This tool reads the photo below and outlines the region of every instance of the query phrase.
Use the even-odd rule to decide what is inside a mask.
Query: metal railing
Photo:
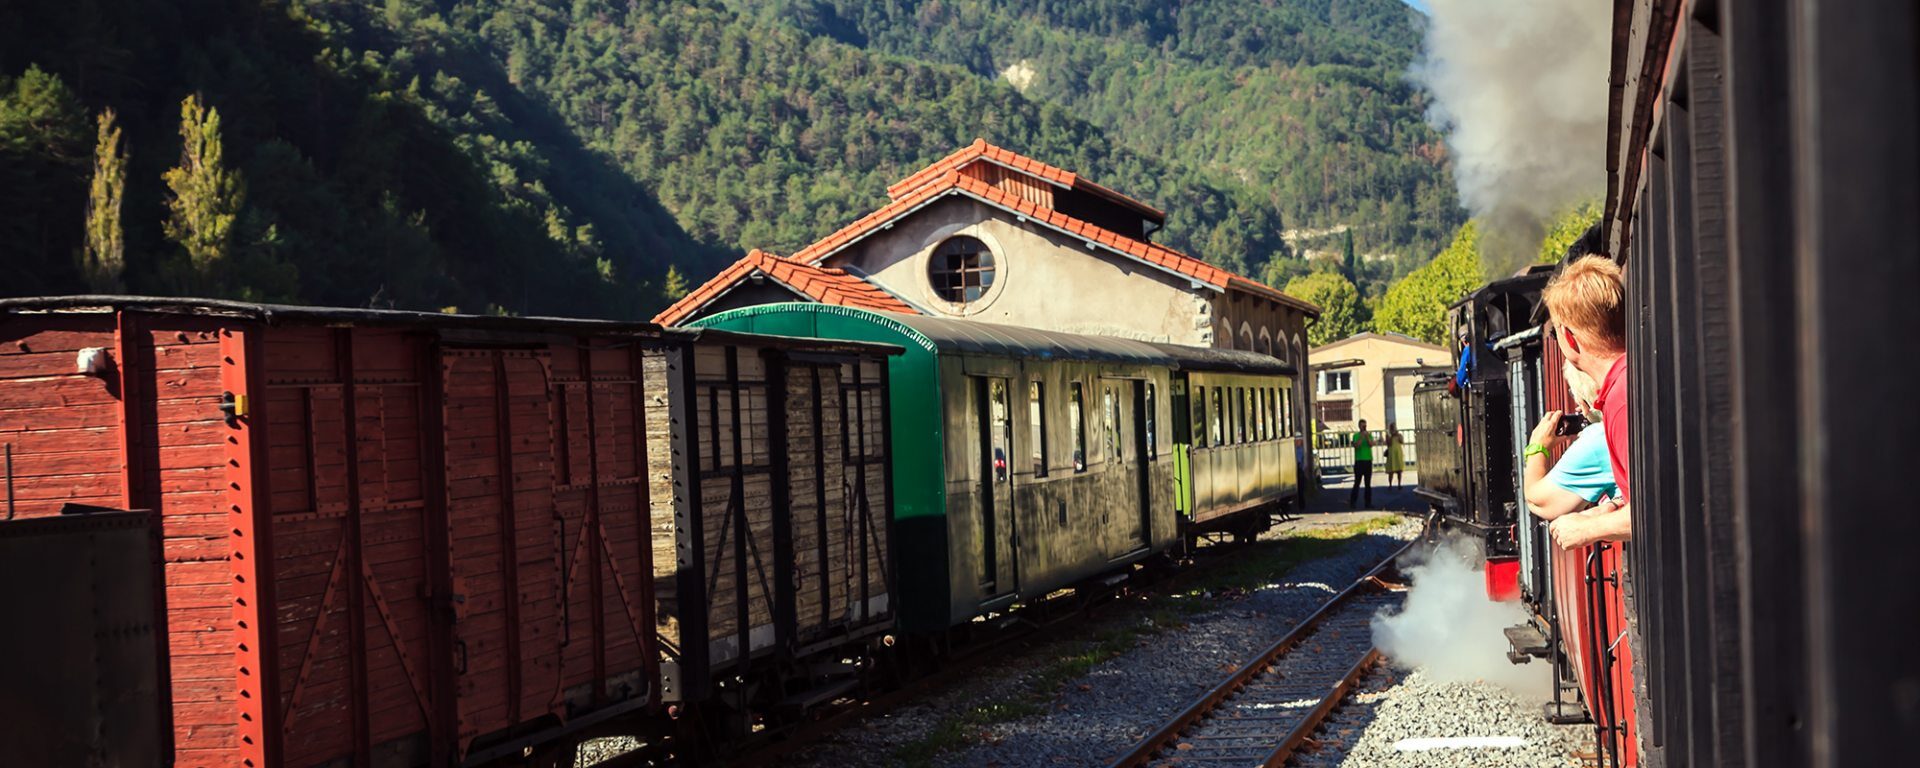
[[[1353,467],[1353,439],[1357,432],[1351,431],[1323,432],[1315,435],[1314,440],[1316,462],[1322,476],[1333,474],[1351,474]],[[1386,430],[1369,430],[1373,445],[1373,470],[1376,475],[1385,471],[1387,452]],[[1415,429],[1400,429],[1403,469],[1411,472],[1415,456]]]

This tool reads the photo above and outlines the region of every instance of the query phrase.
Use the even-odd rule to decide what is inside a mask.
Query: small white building
[[[1363,418],[1372,430],[1385,430],[1390,424],[1402,430],[1414,429],[1413,387],[1422,374],[1449,370],[1450,354],[1446,348],[1396,333],[1364,332],[1309,350],[1316,407],[1315,416],[1323,431],[1340,432],[1353,430]]]

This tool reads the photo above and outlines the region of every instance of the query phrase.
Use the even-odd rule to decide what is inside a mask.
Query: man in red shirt
[[[1551,535],[1560,546],[1569,550],[1601,540],[1622,541],[1631,539],[1629,456],[1630,432],[1625,353],[1625,291],[1620,267],[1605,257],[1588,257],[1573,261],[1544,288],[1542,298],[1549,312],[1549,330],[1567,360],[1601,384],[1594,406],[1602,412],[1609,454],[1619,494],[1586,512],[1562,516],[1550,524]]]

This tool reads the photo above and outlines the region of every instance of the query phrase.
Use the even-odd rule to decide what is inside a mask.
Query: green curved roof
[[[793,302],[752,306],[721,312],[690,324],[696,327],[729,327],[754,326],[753,319],[773,316],[818,315],[860,320],[891,330],[927,351],[941,353],[970,353],[1039,360],[1083,360],[1173,366],[1176,360],[1156,345],[1131,339],[1075,334],[974,321],[885,312],[816,303]]]

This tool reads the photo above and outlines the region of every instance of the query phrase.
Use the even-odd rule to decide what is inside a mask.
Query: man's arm
[[[1558,485],[1545,480],[1549,470],[1547,455],[1533,449],[1537,446],[1544,448],[1552,437],[1553,429],[1558,423],[1562,411],[1551,410],[1546,412],[1531,432],[1524,467],[1525,504],[1530,512],[1546,520],[1552,520],[1578,510],[1587,504],[1586,500]]]
[[[1550,521],[1579,510],[1588,504],[1586,499],[1556,484],[1544,479],[1545,469],[1540,470],[1540,477],[1534,477],[1534,463],[1544,464],[1544,458],[1536,456],[1529,460],[1525,499],[1527,510],[1542,519]]]
[[[1554,521],[1550,527],[1550,534],[1563,549],[1573,549],[1599,541],[1630,541],[1632,537],[1630,504],[1616,504],[1611,501],[1585,514],[1568,515]]]

